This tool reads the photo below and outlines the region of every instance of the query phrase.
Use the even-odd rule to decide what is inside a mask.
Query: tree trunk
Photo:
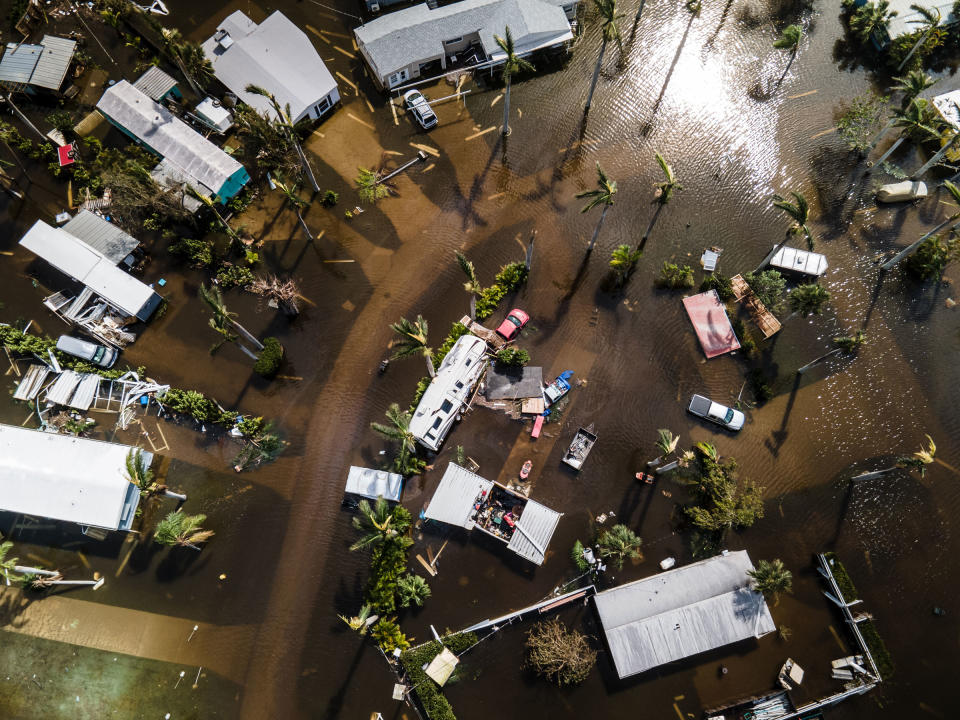
[[[185,502],[187,500],[187,496],[184,494],[177,493],[168,489],[164,489],[162,493],[163,496],[175,499],[181,502]]]
[[[246,340],[252,344],[259,350],[264,350],[264,345],[259,340],[235,320],[231,319],[229,320],[234,327]]]
[[[505,101],[504,108],[504,116],[503,125],[500,132],[505,136],[510,135],[509,120],[510,98],[511,82],[512,84],[512,78],[509,74],[506,79]]]
[[[7,103],[22,122],[23,122],[34,132],[35,132],[42,142],[47,142],[48,138],[27,118],[13,102],[11,95],[8,91],[6,98]]]
[[[905,137],[899,137],[891,146],[881,157],[875,164],[880,165],[905,141]]]
[[[587,250],[587,254],[590,254],[594,248],[596,242],[607,212],[610,206],[605,203],[600,218],[595,228],[591,241],[588,246]]]
[[[960,214],[955,214],[931,230],[918,240],[902,250],[881,266],[881,270],[888,271],[894,268],[901,260],[910,255],[927,239],[939,232],[948,225],[955,222],[960,218]]]
[[[960,137],[960,133],[953,136],[931,159],[911,175],[911,178],[915,180],[924,174],[927,170],[938,162],[954,144]]]
[[[894,126],[895,120],[891,118],[880,131],[876,137],[871,143],[866,152],[867,155],[872,152],[889,130]]]
[[[476,319],[476,295],[471,292],[470,301],[470,319],[475,322]]]
[[[424,355],[426,362],[429,375],[432,379],[436,376],[436,372],[433,364],[433,360],[431,355],[425,353]]]
[[[292,126],[289,130],[291,139],[295,147],[306,175],[313,189],[314,193],[320,192],[320,188],[318,184],[308,160],[296,136]]]
[[[585,112],[589,111],[601,68],[607,42],[607,41],[604,37],[593,76],[587,102],[585,108]]]
[[[298,219],[308,239],[312,243],[314,240],[314,238],[303,218],[299,208],[296,210]]]

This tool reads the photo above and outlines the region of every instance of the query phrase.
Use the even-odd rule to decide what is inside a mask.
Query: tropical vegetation
[[[642,253],[638,250],[634,250],[628,245],[622,244],[613,250],[609,264],[615,276],[617,285],[623,285],[631,275]]]
[[[581,213],[586,213],[598,206],[602,206],[602,210],[590,242],[587,248],[587,253],[592,252],[598,237],[607,212],[614,203],[614,195],[618,192],[616,180],[610,180],[597,161],[596,165],[597,177],[597,187],[592,190],[585,191],[576,195],[578,199],[590,198],[588,203],[581,209]]]
[[[935,443],[930,435],[926,435],[928,442],[927,448],[922,448],[916,452],[911,456],[902,456],[897,459],[897,466],[909,470],[918,470],[923,478],[925,475],[926,466],[932,464],[935,460],[935,456],[937,448]]]
[[[513,76],[521,72],[532,72],[535,68],[530,62],[515,53],[514,40],[510,28],[506,25],[504,37],[494,34],[494,40],[506,56],[502,59],[501,70],[505,85],[504,121],[500,132],[504,135],[510,135],[509,123],[510,95]]]
[[[654,282],[655,286],[660,288],[677,289],[687,289],[695,287],[694,271],[692,267],[688,265],[680,265],[664,261],[659,273]]]
[[[597,536],[596,545],[599,556],[604,559],[614,563],[618,569],[622,569],[624,562],[628,559],[633,560],[642,558],[641,548],[642,542],[641,538],[628,527],[622,524],[618,524],[602,532]]]
[[[211,530],[201,528],[207,517],[203,514],[189,515],[179,509],[170,513],[157,524],[154,534],[154,541],[159,544],[171,547],[176,546],[188,547],[195,550],[201,550],[199,545],[210,539],[215,533]]]
[[[596,662],[597,652],[591,647],[587,636],[575,630],[568,630],[558,619],[536,623],[528,632],[526,643],[527,653],[526,666],[538,674],[554,682],[559,686],[578,684],[587,678]]]
[[[794,221],[787,234],[803,234],[806,238],[810,250],[814,248],[814,238],[808,226],[809,214],[809,208],[807,200],[802,194],[792,191],[793,203],[777,193],[773,195],[773,206],[782,210]]]
[[[813,314],[819,315],[830,298],[830,293],[820,285],[815,283],[798,285],[789,295],[791,311],[799,313],[803,318]]]
[[[744,278],[756,296],[768,310],[776,315],[781,315],[785,310],[784,299],[786,287],[786,281],[777,270],[767,270],[757,273],[747,273]]]
[[[601,26],[602,42],[585,107],[585,112],[589,111],[601,69],[608,42],[615,41],[622,56],[622,39],[616,21],[621,17],[617,12],[616,0],[594,0],[594,7],[597,19]]]
[[[780,558],[769,561],[760,559],[755,568],[747,573],[751,578],[754,591],[760,593],[767,599],[773,599],[775,605],[779,603],[779,597],[781,593],[792,593],[792,573],[786,569]]]
[[[371,428],[381,436],[398,444],[398,450],[393,462],[393,469],[397,472],[404,475],[417,474],[425,467],[425,462],[416,457],[416,439],[409,427],[412,416],[411,411],[402,411],[397,403],[392,403],[388,408],[385,414],[389,424],[371,422]]]

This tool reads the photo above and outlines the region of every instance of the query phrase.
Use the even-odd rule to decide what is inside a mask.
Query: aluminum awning
[[[539,565],[544,562],[546,550],[562,514],[532,500],[527,500],[526,504],[516,526],[508,548],[522,557]]]
[[[474,526],[471,516],[477,496],[484,490],[489,492],[494,483],[451,462],[448,466],[424,514],[426,518],[470,529]]]

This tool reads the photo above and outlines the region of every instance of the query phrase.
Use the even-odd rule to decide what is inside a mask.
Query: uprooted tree
[[[590,645],[587,636],[575,630],[569,630],[557,620],[537,623],[528,633],[526,644],[528,652],[526,665],[540,675],[555,682],[560,686],[580,683],[588,676],[596,662],[597,653]]]

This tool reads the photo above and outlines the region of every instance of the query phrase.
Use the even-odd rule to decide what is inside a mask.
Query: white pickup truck
[[[745,417],[742,412],[714,402],[703,396],[694,394],[688,407],[688,411],[692,413],[733,431],[739,431],[745,423]]]

